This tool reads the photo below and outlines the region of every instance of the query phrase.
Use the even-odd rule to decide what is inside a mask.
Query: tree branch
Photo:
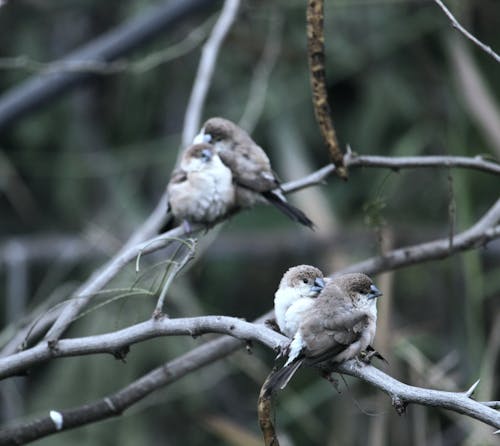
[[[182,136],[182,146],[184,147],[191,143],[200,128],[201,114],[206,96],[211,82],[219,51],[223,41],[234,23],[240,4],[240,0],[226,0],[218,20],[209,38],[203,47],[201,57],[191,95],[186,111],[184,121],[184,126]]]
[[[440,7],[450,20],[453,27],[457,29],[460,32],[468,39],[492,57],[498,62],[500,62],[500,56],[490,47],[486,45],[480,41],[463,27],[446,7],[441,0],[434,0],[436,4]]]
[[[224,337],[206,343],[176,359],[157,368],[115,393],[95,402],[64,411],[50,411],[49,416],[13,427],[3,429],[0,434],[0,444],[22,444],[58,432],[119,415],[126,409],[155,390],[176,381],[183,376],[232,353],[244,344],[233,338]],[[209,332],[226,333],[239,339],[255,340],[270,348],[277,350],[291,341],[284,336],[262,325],[262,317],[255,323],[249,323],[236,318],[220,316],[206,316],[197,318],[192,318],[153,320],[113,333],[85,338],[60,340],[58,351],[69,353],[70,349],[95,348],[99,344],[101,349],[105,346],[111,352],[122,344],[116,339],[127,337],[128,344],[137,339],[137,331],[148,329],[150,334],[163,330],[169,335],[180,334],[194,335]],[[475,386],[463,393],[440,391],[410,386],[400,382],[372,366],[361,364],[354,360],[336,366],[332,371],[354,376],[373,385],[389,395],[396,409],[400,413],[411,403],[443,408],[463,414],[500,429],[500,414],[490,406],[496,406],[497,402],[477,402],[470,398]]]
[[[209,6],[214,2],[208,0],[174,0],[166,3],[162,3],[139,16],[101,36],[66,56],[59,62],[64,63],[92,61],[111,61],[130,51],[153,38],[160,32],[169,27],[180,24],[183,19],[191,16],[193,12]],[[0,130],[27,113],[33,111],[44,103],[67,90],[76,86],[83,80],[89,77],[89,73],[75,72],[67,72],[63,73],[40,74],[11,89],[0,98]]]
[[[465,168],[482,171],[488,173],[500,175],[500,164],[485,160],[480,157],[436,156],[393,157],[391,156],[361,156],[348,151],[344,157],[344,163],[346,167],[354,168],[365,167],[376,167],[389,168],[395,170],[410,168]],[[303,178],[283,184],[282,188],[285,193],[291,193],[313,185],[321,184],[335,169],[334,164],[329,164]]]
[[[35,365],[53,358],[86,355],[100,353],[106,353],[114,355],[121,354],[128,346],[156,337],[186,335],[195,337],[207,333],[213,333],[228,334],[239,339],[250,340],[255,340],[268,345],[273,339],[273,331],[260,323],[258,331],[255,325],[237,318],[224,316],[203,316],[199,317],[170,319],[168,318],[152,319],[114,332],[100,335],[58,340],[57,348],[52,348],[46,343],[41,343],[30,349],[0,359],[0,379],[20,373]],[[261,318],[272,315],[269,313]]]
[[[307,50],[310,73],[310,80],[312,91],[312,99],[316,120],[320,129],[321,134],[330,154],[331,159],[335,165],[338,175],[343,179],[347,179],[347,171],[344,166],[343,158],[343,154],[339,146],[331,115],[327,92],[325,66],[324,23],[324,0],[308,0],[306,9],[307,41]]]
[[[351,272],[363,272],[367,274],[376,274],[383,271],[393,270],[406,266],[433,260],[442,259],[450,256],[456,253],[486,245],[490,241],[500,237],[500,198],[486,213],[482,218],[471,227],[461,233],[454,236],[453,244],[450,248],[449,237],[429,242],[393,250],[382,256],[375,257],[352,265],[335,273],[337,274]]]
[[[233,353],[244,345],[242,341],[229,337],[224,337],[207,343],[173,360],[160,366],[116,392],[94,402],[59,412],[50,411],[48,416],[15,426],[5,428],[0,431],[0,445],[21,445],[52,434],[57,432],[74,428],[120,415],[126,409],[158,389],[174,382],[186,375]]]
[[[486,160],[479,156],[474,157],[448,156],[413,156],[405,157],[383,156],[361,156],[348,152],[343,159],[347,167],[384,167],[396,170],[410,168],[466,168],[485,172],[500,175],[500,164]]]

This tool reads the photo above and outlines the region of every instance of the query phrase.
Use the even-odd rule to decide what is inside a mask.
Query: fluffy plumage
[[[308,364],[316,364],[326,361],[338,363],[351,359],[368,349],[375,336],[377,312],[376,307],[376,298],[382,294],[366,274],[355,273],[340,276],[333,280],[328,281],[323,289],[316,298],[311,300],[310,304],[304,309],[300,308],[298,316],[299,323],[288,350],[288,357],[284,367],[275,373],[269,383],[269,389],[284,388],[296,371],[304,361]],[[287,314],[288,319],[292,317]]]
[[[200,223],[208,225],[214,224],[229,213],[235,204],[235,191],[231,171],[221,160],[214,147],[208,144],[194,144],[186,149],[183,154],[179,168],[173,172],[167,190],[169,201],[169,207],[176,219],[190,223]]]
[[[255,143],[248,133],[234,123],[224,118],[215,117],[206,121],[194,142],[206,142],[214,145],[222,161],[231,170],[236,187],[236,204],[242,208],[248,208],[260,202],[266,202],[273,205],[291,219],[311,228],[314,226],[312,221],[299,209],[288,203],[283,195],[279,190],[280,184],[272,170],[269,158],[263,149]]]

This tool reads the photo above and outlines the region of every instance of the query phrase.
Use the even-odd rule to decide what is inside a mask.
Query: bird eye
[[[212,157],[212,152],[208,149],[203,149],[200,153],[200,158],[201,158],[205,161],[209,161]]]

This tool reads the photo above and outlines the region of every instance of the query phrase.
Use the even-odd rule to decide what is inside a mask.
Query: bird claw
[[[364,363],[367,364],[371,364],[371,361],[373,357],[377,358],[383,361],[384,362],[388,363],[386,359],[376,350],[372,347],[368,346],[366,350],[361,351],[359,355],[359,360]]]
[[[279,352],[276,358],[276,360],[284,357],[288,357],[289,356],[291,347],[290,348],[291,343],[291,342],[284,346],[283,345],[279,347]]]
[[[274,319],[266,319],[265,321],[265,325],[274,331],[281,333],[281,331],[276,321],[276,319],[272,318]]]

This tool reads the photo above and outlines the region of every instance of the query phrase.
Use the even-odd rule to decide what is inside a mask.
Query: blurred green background
[[[122,245],[133,230],[143,222],[161,197],[178,154],[184,115],[200,56],[200,39],[209,33],[222,3],[193,13],[123,59],[127,62],[120,73],[97,76],[3,129],[0,134],[0,319],[5,327],[0,336],[2,344],[7,341],[15,321],[45,302],[51,305],[70,297],[73,290]],[[330,105],[341,144],[363,155],[451,155],[500,157],[499,117],[500,65],[452,29],[446,17],[433,1],[389,0],[327,0],[325,28]],[[221,314],[253,319],[271,308],[274,292],[285,269],[298,263],[314,264],[329,273],[389,249],[448,236],[452,214],[456,233],[472,225],[499,197],[500,181],[493,175],[474,171],[437,169],[394,171],[368,168],[351,170],[348,183],[331,176],[326,184],[290,196],[319,226],[314,233],[295,225],[272,208],[260,207],[240,214],[227,222],[187,272],[176,280],[166,302],[169,316]],[[409,267],[373,278],[383,291],[376,346],[390,362],[379,367],[406,383],[439,389],[465,390],[479,377],[478,400],[500,400],[498,353],[500,345],[500,243],[496,241],[483,248],[443,260]],[[275,170],[283,181],[297,179],[329,162],[315,121],[311,103],[306,52],[304,0],[245,1],[221,51],[202,118],[219,115],[242,123],[269,153]],[[260,386],[273,364],[273,354],[256,344],[251,355],[242,351],[186,377],[133,406],[120,417],[40,440],[37,444],[121,445],[152,444],[179,445],[261,445],[255,406]],[[285,445],[495,445],[492,429],[455,413],[411,405],[405,417],[397,417],[387,396],[353,379],[341,395],[311,370],[303,370],[280,396],[275,417]],[[117,390],[153,368],[211,337],[195,339],[161,338],[133,346],[125,364],[106,356],[61,359],[33,369],[28,377],[1,382],[3,420],[6,424],[92,401]],[[17,0],[0,7],[0,58],[25,56],[28,61],[51,62],[156,5],[159,1]],[[126,294],[75,322],[67,336],[79,336],[110,331],[147,319],[155,306],[155,296]],[[448,1],[450,8],[467,28],[494,49],[500,49],[500,3],[496,0]],[[22,60],[20,69],[0,63],[0,90],[6,92],[34,74],[38,68]],[[147,274],[138,285],[156,291],[165,259],[161,252],[141,259]],[[148,57],[180,44],[191,49],[166,62],[139,70],[133,68]],[[137,278],[132,264],[107,288],[128,290]],[[115,291],[95,298],[100,304],[121,293]]]

